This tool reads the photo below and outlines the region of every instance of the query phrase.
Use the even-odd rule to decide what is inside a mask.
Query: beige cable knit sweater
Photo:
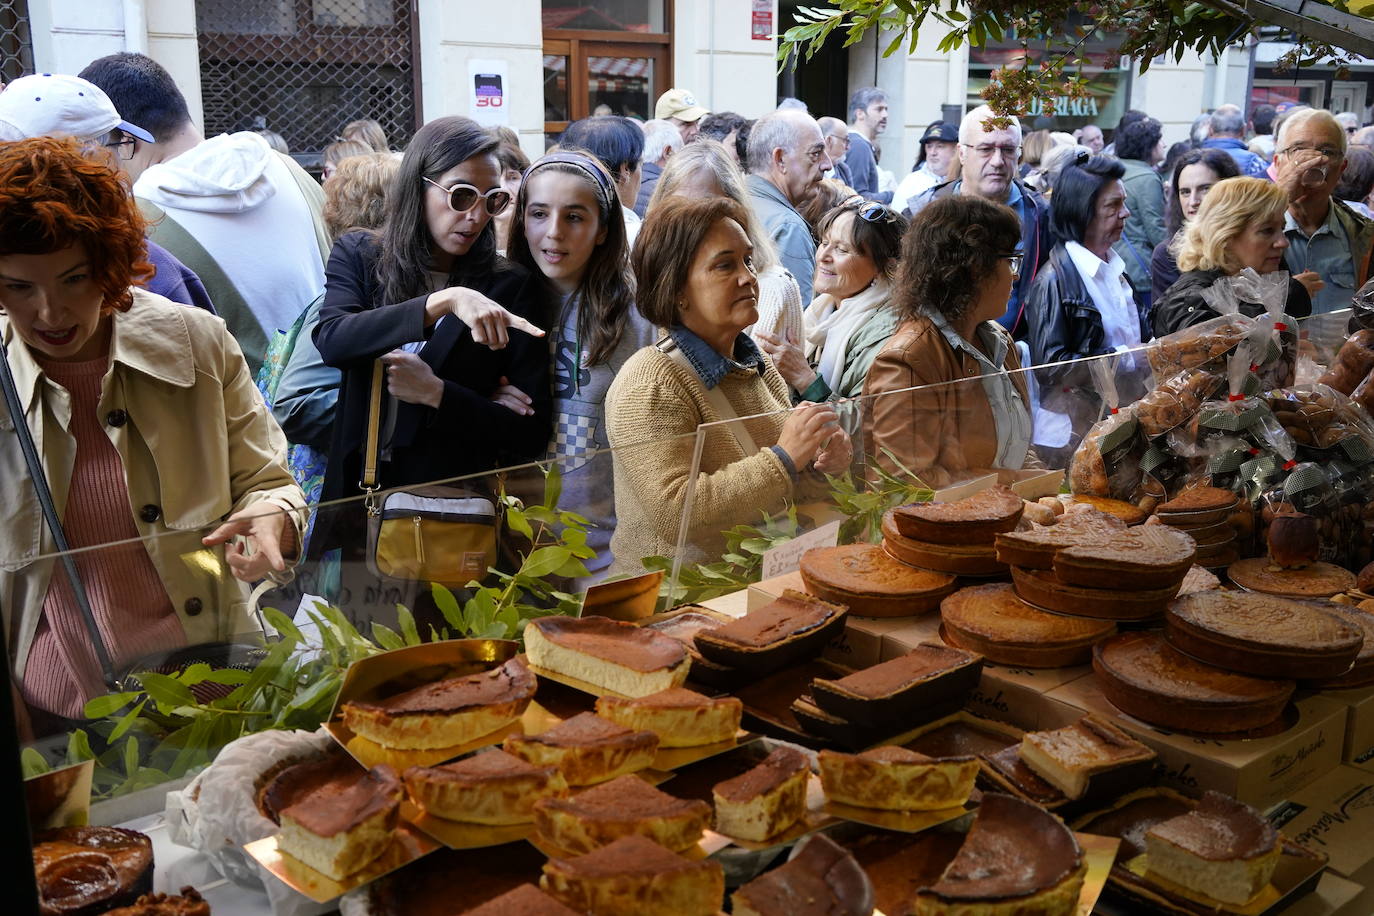
[[[605,400],[607,431],[614,454],[614,478],[617,527],[611,542],[612,574],[642,572],[641,557],[674,554],[693,461],[697,425],[722,420],[709,404],[701,378],[651,345],[633,354],[617,375]],[[719,385],[739,416],[768,415],[743,421],[760,451],[748,456],[727,425],[712,427],[705,435],[684,562],[717,562],[725,546],[722,532],[740,523],[758,524],[762,513],[779,511],[794,487],[783,463],[769,447],[777,442],[790,402],[784,381],[769,360],[763,376],[752,370],[732,370]]]

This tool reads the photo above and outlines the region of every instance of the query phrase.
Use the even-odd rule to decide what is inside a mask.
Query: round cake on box
[[[846,606],[855,615],[873,617],[892,617],[913,616],[931,612],[938,608],[941,600],[953,592],[956,586],[955,576],[912,567],[893,558],[878,545],[853,544],[813,549],[803,554],[800,564],[801,576],[809,593],[830,602]]]
[[[1090,656],[1093,644],[1116,631],[1114,622],[1058,615],[1035,608],[1019,598],[1010,582],[964,587],[941,603],[942,636],[948,644],[982,655],[993,663],[1038,668],[1061,667],[1085,663]]]

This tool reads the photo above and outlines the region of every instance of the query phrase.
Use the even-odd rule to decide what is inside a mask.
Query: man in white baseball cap
[[[684,144],[692,142],[698,133],[701,118],[710,113],[708,109],[698,104],[690,90],[679,88],[672,88],[662,94],[656,102],[654,118],[669,121],[678,128]]]
[[[59,74],[36,74],[15,80],[0,91],[0,141],[12,141],[41,136],[70,137],[85,143],[102,145],[111,152],[114,164],[128,175],[128,162],[133,159],[140,143],[154,144],[154,136],[141,127],[122,119],[106,93],[93,83],[79,77]],[[198,275],[165,249],[148,240],[146,256],[156,271],[143,287],[172,301],[216,312],[210,296]]]
[[[122,119],[105,92],[92,83],[75,76],[45,73],[22,77],[9,84],[0,95],[0,128],[6,135],[19,134],[15,139],[39,136],[71,136],[82,141],[98,141],[112,149],[121,161],[132,158],[133,145],[140,141],[147,143],[155,142],[152,134],[140,127]]]

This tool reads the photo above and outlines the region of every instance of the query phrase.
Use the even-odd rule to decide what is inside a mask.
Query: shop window
[[[594,0],[590,2],[575,0],[542,0],[543,30],[614,31],[626,31],[648,33],[667,33],[667,0]]]
[[[0,4],[0,83],[8,82],[34,72],[34,68],[27,0]]]

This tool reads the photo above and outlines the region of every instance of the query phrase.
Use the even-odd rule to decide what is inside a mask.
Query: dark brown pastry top
[[[1154,825],[1190,811],[1194,803],[1170,795],[1162,794],[1147,794],[1129,801],[1119,807],[1094,818],[1079,828],[1083,832],[1096,835],[1118,837],[1123,841],[1118,860],[1124,862],[1146,851],[1145,835]]]
[[[836,615],[844,612],[844,608],[788,588],[778,599],[729,623],[697,634],[698,641],[704,638],[752,648],[762,648],[785,641],[789,638],[809,632],[833,619]]]
[[[903,746],[936,759],[956,757],[974,756],[994,752],[1010,746],[1019,745],[1020,739],[964,722],[952,722],[927,731],[908,742]]]
[[[1155,511],[1163,514],[1196,512],[1221,509],[1235,506],[1238,501],[1237,494],[1229,490],[1213,487],[1194,487],[1184,491],[1174,498],[1157,506]]]
[[[870,916],[874,907],[874,889],[866,873],[850,853],[822,834],[814,834],[801,843],[790,860],[747,883],[736,892],[736,896],[748,902],[756,912],[791,916]]]
[[[1295,687],[1294,681],[1262,679],[1229,671],[1202,663],[1176,650],[1158,633],[1132,632],[1115,635],[1094,647],[1094,667],[1100,677],[1105,675],[1137,691],[1192,703],[1227,705],[1276,702],[1290,697]]]
[[[1192,811],[1156,824],[1148,831],[1148,835],[1168,842],[1200,858],[1211,861],[1225,861],[1254,858],[1272,852],[1278,843],[1277,832],[1267,819],[1253,808],[1223,794],[1210,790],[1204,793],[1197,806]]]
[[[447,679],[413,689],[382,700],[367,701],[355,700],[344,705],[357,709],[391,714],[446,715],[466,709],[527,700],[533,697],[537,686],[536,679],[521,660],[512,658],[497,668],[460,677]]]
[[[467,916],[579,916],[578,912],[572,909],[540,890],[534,884],[523,884],[471,910],[464,911]]]
[[[1363,631],[1346,617],[1314,602],[1292,599],[1260,593],[1217,590],[1184,596],[1171,603],[1168,612],[1169,617],[1230,642],[1298,652],[1347,652],[1363,643]]]
[[[60,827],[35,835],[32,854],[40,901],[40,910],[44,915],[67,913],[120,898],[127,901],[144,881],[143,888],[150,888],[153,863],[152,841],[145,834],[122,828],[96,826]]]
[[[545,868],[560,872],[573,878],[592,879],[620,876],[650,876],[720,868],[718,864],[710,860],[689,860],[640,835],[629,835],[583,855],[568,859],[551,858]]]
[[[271,792],[279,819],[289,817],[310,832],[323,837],[331,837],[355,827],[379,813],[396,810],[401,794],[400,780],[392,768],[384,764],[366,770],[351,758],[337,755],[325,761],[300,764],[285,771],[278,777]]]
[[[805,755],[793,747],[777,747],[759,764],[745,773],[716,784],[713,793],[733,803],[743,803],[763,795],[778,788],[788,779],[809,768],[809,763]]]
[[[1118,565],[1135,569],[1143,567],[1190,567],[1196,552],[1196,545],[1192,538],[1183,531],[1166,526],[1141,526],[1114,533],[1093,541],[1066,546],[1057,552],[1055,563],[1070,560],[1076,563],[1090,563],[1094,565]]]
[[[209,905],[193,886],[181,887],[180,895],[157,893],[141,895],[132,905],[107,911],[103,916],[210,916],[211,910]]]
[[[650,785],[636,775],[623,775],[567,798],[546,800],[540,803],[548,809],[594,819],[603,818],[626,819],[679,817],[689,815],[698,815],[704,819],[710,816],[710,805],[702,800],[677,798]]]
[[[403,775],[407,781],[417,779],[437,783],[464,785],[488,784],[509,781],[530,781],[546,782],[557,770],[552,767],[538,767],[499,748],[491,748],[445,765],[429,767],[409,767]]]
[[[887,696],[914,683],[935,677],[976,660],[978,656],[960,649],[933,643],[922,643],[908,653],[827,683],[834,688],[860,697],[875,698]]]
[[[879,545],[860,543],[807,550],[802,556],[800,567],[804,579],[818,583],[826,588],[863,596],[890,597],[916,595],[949,590],[955,582],[953,575],[912,567],[894,558]]]
[[[686,650],[680,641],[651,629],[599,616],[581,617],[552,616],[532,620],[528,625],[537,628],[545,638],[556,645],[644,673],[649,673],[679,666],[686,657]]]
[[[1004,530],[1012,530],[1024,511],[1024,500],[1008,487],[999,484],[958,501],[914,503],[901,506],[894,510],[899,516],[905,516],[931,524],[948,524],[955,525],[972,522],[994,523],[1005,525]]]
[[[563,747],[588,747],[597,745],[624,744],[636,744],[651,745],[657,743],[657,735],[647,731],[634,731],[602,718],[591,712],[584,712],[564,721],[550,729],[536,735],[524,735],[518,741]]]
[[[985,793],[972,825],[959,852],[938,881],[927,890],[942,898],[964,900],[994,900],[1024,896],[1049,889],[1073,874],[1082,865],[1082,853],[1074,836],[1059,819],[1039,806],[1002,793]]]

